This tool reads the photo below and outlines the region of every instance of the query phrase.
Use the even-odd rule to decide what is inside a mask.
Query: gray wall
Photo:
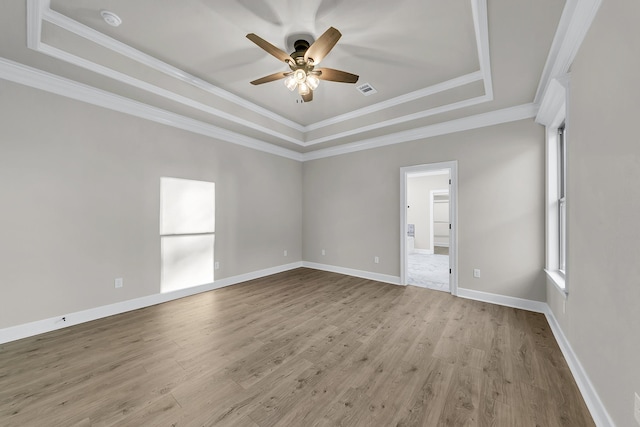
[[[53,95],[0,80],[0,192],[2,204],[0,215],[1,234],[0,243],[0,329],[160,292],[159,177],[168,176],[216,182],[216,226],[215,257],[221,264],[215,275],[219,279],[301,260],[301,163],[229,144]],[[124,289],[114,289],[114,277],[124,277]]]
[[[400,276],[400,167],[454,160],[458,160],[459,287],[522,298],[544,301],[546,293],[544,272],[544,128],[528,120],[506,124],[431,138],[426,140],[391,146],[306,162],[303,166],[304,187],[303,198],[303,259],[307,261],[396,276]],[[473,267],[482,269],[482,278],[473,279]],[[380,264],[373,263],[374,256],[380,256]],[[321,255],[321,249],[326,249],[326,256]]]
[[[640,391],[640,252],[640,227],[638,220],[640,209],[639,185],[640,181],[640,148],[638,134],[640,91],[637,72],[640,68],[640,33],[638,29],[640,3],[632,0],[604,1],[572,66],[567,129],[568,141],[568,193],[567,197],[568,233],[568,280],[569,294],[566,303],[566,314],[562,313],[562,297],[556,289],[549,287],[549,303],[565,334],[617,426],[637,426],[633,418],[633,394]]]
[[[453,160],[459,161],[459,287],[542,301],[546,292],[543,277],[543,128],[528,120],[302,163],[213,140],[0,80],[0,115],[3,119],[0,164],[0,192],[3,198],[3,237],[0,241],[0,271],[3,287],[0,327],[6,327],[158,293],[160,272],[158,227],[159,177],[170,176],[217,182],[216,258],[221,264],[217,279],[303,260],[396,276],[400,275],[399,169],[403,166]],[[113,278],[124,277],[124,289],[113,289]],[[472,279],[472,268],[482,268],[482,279]],[[373,264],[373,256],[380,256],[380,264]]]

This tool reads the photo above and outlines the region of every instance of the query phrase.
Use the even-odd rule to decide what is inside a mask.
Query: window
[[[565,75],[551,80],[542,100],[536,121],[546,127],[546,187],[545,191],[546,213],[546,255],[545,270],[549,279],[566,298],[568,291],[566,276],[568,251],[567,244],[567,137],[567,128],[570,128],[570,120],[567,116],[568,106],[569,76]]]
[[[558,270],[564,277],[566,269],[566,131],[564,123],[558,129],[557,135],[558,157],[558,204],[557,202],[558,210]]]
[[[168,292],[200,285],[212,283],[214,279],[215,186],[216,183],[183,179],[162,177],[160,185],[160,228],[161,250],[161,292]]]
[[[561,292],[567,295],[566,281],[567,259],[567,226],[566,215],[567,193],[567,131],[563,117],[558,125],[547,127],[547,176],[546,199],[547,203],[546,270],[548,276]]]

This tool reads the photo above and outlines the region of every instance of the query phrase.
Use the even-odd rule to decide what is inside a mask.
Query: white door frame
[[[449,259],[449,266],[451,270],[450,279],[450,291],[452,295],[457,295],[458,291],[458,274],[457,267],[458,263],[457,248],[458,241],[457,224],[457,161],[451,161],[411,166],[400,168],[400,219],[400,242],[401,266],[400,285],[407,285],[408,256],[407,251],[407,179],[409,175],[420,173],[426,173],[445,169],[449,169],[451,182],[449,195],[450,199],[449,203],[451,231],[450,236]]]

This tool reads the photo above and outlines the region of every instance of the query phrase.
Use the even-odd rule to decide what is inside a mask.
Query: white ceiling
[[[183,120],[216,130],[228,140],[257,141],[301,153],[397,135],[403,132],[501,109],[523,106],[533,101],[564,4],[563,0],[402,0],[390,1],[318,0],[134,0],[25,0],[4,0],[1,6],[0,56],[122,98],[164,110],[168,115],[165,122]],[[311,103],[301,103],[296,94],[288,91],[280,80],[255,87],[249,81],[288,68],[244,37],[252,31],[288,53],[287,38],[294,33],[310,33],[316,38],[332,25],[344,35],[320,65],[359,74],[358,85],[322,81]],[[122,17],[123,24],[116,28],[108,26],[99,15],[104,8]],[[379,92],[364,97],[355,86],[369,82]]]

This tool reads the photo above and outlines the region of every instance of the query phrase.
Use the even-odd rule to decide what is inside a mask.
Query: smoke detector
[[[119,16],[112,12],[107,10],[102,10],[101,9],[100,14],[105,22],[109,25],[114,27],[118,27],[122,22],[121,18]]]

